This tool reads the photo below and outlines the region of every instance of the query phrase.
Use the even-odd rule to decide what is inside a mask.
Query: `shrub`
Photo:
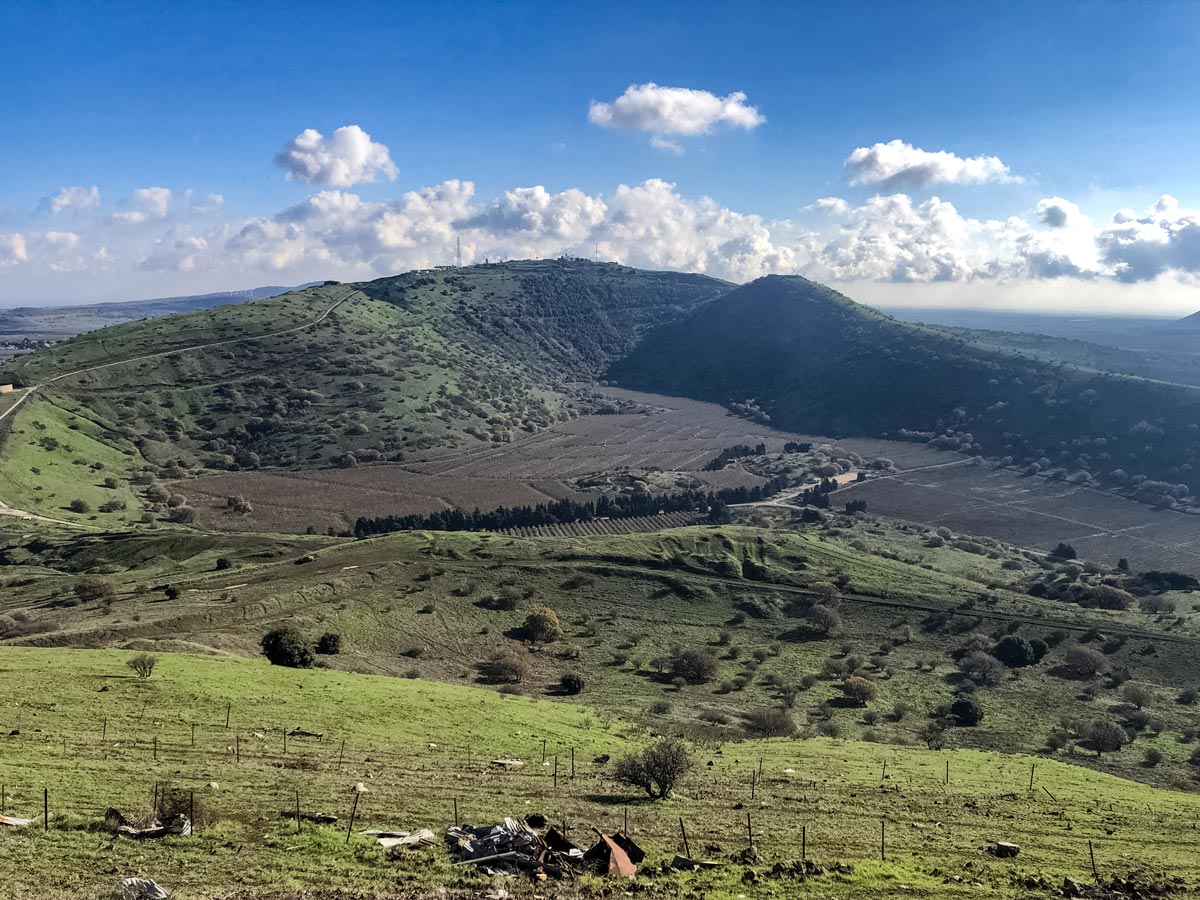
[[[1141,685],[1132,683],[1126,683],[1122,690],[1122,698],[1126,702],[1140,710],[1150,706],[1153,701],[1153,695],[1149,689]]]
[[[90,504],[81,499],[73,499],[68,506],[69,510],[77,514],[84,514],[90,512],[91,510]]]
[[[157,657],[146,653],[141,653],[127,661],[127,666],[131,669],[141,678],[149,678],[158,662]]]
[[[930,750],[939,750],[945,747],[945,723],[940,719],[931,719],[921,724],[917,731],[918,736]]]
[[[315,659],[307,643],[296,629],[289,626],[284,626],[268,632],[261,640],[261,648],[263,653],[273,665],[297,668],[311,668]]]
[[[659,700],[652,704],[649,711],[652,715],[661,716],[669,715],[672,711],[673,707],[669,701],[665,700]]]
[[[1067,651],[1064,661],[1067,671],[1081,678],[1093,678],[1106,668],[1107,662],[1103,654],[1099,651],[1089,647],[1077,646]]]
[[[86,602],[110,600],[116,596],[115,588],[109,580],[100,576],[85,576],[74,585],[73,590],[76,596],[81,600]]]
[[[958,726],[972,727],[978,724],[983,720],[984,714],[983,708],[977,700],[972,697],[958,697],[950,707],[950,712]]]
[[[671,658],[671,672],[678,678],[682,678],[686,683],[699,684],[715,680],[719,670],[719,663],[715,655],[708,649],[691,648],[679,651]]]
[[[858,706],[865,706],[877,696],[877,687],[873,681],[857,675],[852,675],[844,681],[841,687],[843,694],[852,702]]]
[[[651,799],[666,798],[681,779],[686,776],[692,765],[690,756],[683,742],[677,739],[665,738],[637,753],[618,760],[613,769],[614,776],[620,781],[631,786],[642,788]]]
[[[485,678],[493,682],[510,683],[520,683],[530,675],[530,666],[526,655],[512,648],[496,652],[487,660],[479,665],[480,674]]]
[[[1162,761],[1163,755],[1161,751],[1154,747],[1150,747],[1145,752],[1143,759],[1143,765],[1147,767],[1155,767]]]
[[[1010,634],[1002,638],[992,650],[992,655],[1006,666],[1010,668],[1018,668],[1031,665],[1039,660],[1031,643],[1020,636]]]
[[[576,695],[580,693],[584,690],[585,684],[583,677],[577,673],[565,673],[560,680],[560,688],[563,693],[572,695]]]
[[[559,618],[555,612],[547,607],[536,607],[526,618],[523,625],[524,632],[530,640],[541,643],[550,643],[561,639],[564,632]]]
[[[1003,663],[992,655],[982,651],[973,651],[964,656],[959,662],[959,669],[969,679],[979,685],[996,685],[1003,679],[1005,670]]]
[[[795,733],[797,729],[796,723],[785,708],[770,708],[752,711],[745,716],[748,731],[757,736],[766,737],[789,737]]]
[[[1177,702],[1182,705],[1195,705],[1200,696],[1200,691],[1194,688],[1189,688],[1180,692],[1177,698]]]
[[[841,617],[837,610],[822,604],[818,604],[813,606],[808,615],[809,621],[816,630],[823,634],[829,634],[837,630],[841,625]]]
[[[1083,727],[1080,731],[1080,743],[1089,749],[1095,750],[1099,758],[1104,752],[1112,752],[1119,751],[1128,741],[1128,736],[1119,723],[1108,719],[1095,721]]]
[[[324,655],[336,655],[340,653],[341,647],[341,637],[339,633],[324,633],[316,644],[316,653]]]

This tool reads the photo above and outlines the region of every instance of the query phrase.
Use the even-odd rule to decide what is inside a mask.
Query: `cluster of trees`
[[[703,471],[719,471],[736,459],[750,456],[761,456],[767,454],[765,443],[760,443],[753,447],[742,444],[723,449],[717,456],[703,467]]]
[[[335,633],[326,633],[312,646],[296,628],[285,626],[273,630],[264,635],[260,643],[261,651],[273,665],[295,668],[311,668],[315,663],[315,654],[335,655],[341,652],[341,636]]]
[[[670,512],[693,511],[708,514],[727,505],[758,502],[791,486],[792,478],[780,474],[760,486],[729,488],[708,492],[692,490],[662,494],[638,492],[610,497],[606,494],[595,501],[560,500],[535,506],[501,507],[491,512],[452,510],[402,516],[360,517],[355,524],[354,533],[357,538],[410,530],[467,531],[501,531],[515,528],[574,523],[606,518],[615,519],[647,516]],[[821,498],[828,507],[828,497],[823,495],[835,485],[830,481],[804,492],[805,501],[818,505]]]

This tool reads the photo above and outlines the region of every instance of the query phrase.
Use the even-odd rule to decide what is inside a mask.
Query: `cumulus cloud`
[[[1036,208],[1039,222],[1052,228],[1063,228],[1077,222],[1081,219],[1081,213],[1079,208],[1075,203],[1060,197],[1051,197],[1039,201]]]
[[[284,148],[275,158],[275,164],[285,170],[287,179],[306,183],[343,188],[366,182],[374,182],[382,178],[394,181],[399,171],[390,158],[389,149],[381,143],[375,142],[358,124],[339,127],[327,138],[315,129],[306,129],[286,144]]]
[[[1117,212],[1110,224],[1099,233],[1097,240],[1103,260],[1113,267],[1116,279],[1125,282],[1136,282],[1154,279],[1170,271],[1193,278],[1200,274],[1200,211],[1182,208],[1174,197],[1165,194],[1142,217],[1127,211]]]
[[[130,208],[113,214],[114,220],[130,224],[139,224],[158,219],[167,218],[172,197],[172,191],[164,187],[149,187],[135,190],[128,202]]]
[[[0,234],[0,269],[7,268],[12,268],[29,261],[27,245],[24,236],[19,233]]]
[[[1066,277],[1091,279],[1100,275],[1092,225],[1073,204],[1057,199],[1038,204],[1039,217],[1046,218],[1046,211],[1073,208],[1060,224],[1039,230],[1019,215],[1002,220],[982,220],[962,215],[953,204],[935,196],[918,203],[906,194],[875,195],[856,207],[839,198],[822,198],[811,208],[832,220],[831,225],[803,232],[799,237],[801,268],[819,278],[838,281],[858,280],[926,283],[986,280],[1048,279]]]
[[[610,103],[597,101],[591,103],[588,116],[590,122],[604,128],[652,133],[652,146],[675,153],[683,152],[681,145],[665,136],[694,136],[710,133],[720,128],[736,128],[750,130],[767,121],[757,108],[749,104],[744,93],[734,92],[722,97],[707,91],[687,88],[661,86],[651,83],[630,85],[623,94]]]
[[[877,143],[870,147],[858,147],[843,163],[853,185],[879,185],[883,190],[918,189],[934,184],[967,184],[993,181],[1002,182],[1015,182],[1020,181],[1000,159],[994,156],[960,157],[948,151],[924,151],[898,139],[885,143]]]
[[[67,210],[80,211],[98,208],[100,204],[100,192],[98,187],[94,185],[88,188],[81,186],[64,187],[54,194],[42,199],[38,208],[57,214]]]

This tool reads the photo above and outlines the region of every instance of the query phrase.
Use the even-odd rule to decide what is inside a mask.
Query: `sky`
[[[769,273],[803,274],[871,303],[1182,315],[1200,309],[1200,4],[1191,2],[823,3],[340,3],[64,3],[9,0],[0,7],[0,306],[137,299],[325,279],[356,280],[453,262],[460,242],[464,261],[573,254],[645,267],[698,271],[741,283]]]

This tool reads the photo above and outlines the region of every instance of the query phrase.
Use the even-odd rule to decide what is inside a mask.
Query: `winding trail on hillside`
[[[33,394],[42,389],[68,378],[131,363],[163,358],[179,354],[200,351],[251,341],[257,341],[280,337],[314,327],[324,321],[340,306],[361,290],[355,289],[341,297],[324,310],[318,317],[302,324],[279,331],[180,347],[165,351],[117,360],[59,374],[40,383],[24,389],[24,393],[0,415],[0,423],[13,415]],[[0,499],[0,515],[91,530],[91,526],[73,522],[45,517],[6,504]]]

